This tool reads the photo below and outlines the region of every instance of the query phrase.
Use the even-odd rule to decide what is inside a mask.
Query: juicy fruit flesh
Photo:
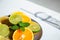
[[[23,34],[26,35],[23,37],[26,37],[22,40],[33,40],[32,35],[31,31],[30,33],[29,30],[30,29],[26,30],[25,30]]]
[[[15,13],[11,15],[9,19],[9,20],[12,24],[16,24],[22,20],[21,16],[19,14],[15,14]]]
[[[28,28],[32,30],[34,32],[39,32],[40,30],[40,25],[37,23],[32,21],[29,27],[28,25]]]
[[[30,23],[31,21],[31,19],[22,12],[15,12],[12,14],[11,15],[9,19],[9,21],[13,24],[17,24],[19,21],[28,22]]]
[[[31,30],[27,29],[23,32],[20,30],[16,30],[13,35],[13,40],[33,40],[34,35],[33,34]]]
[[[4,24],[0,24],[0,35],[1,35],[6,37],[9,33],[9,27],[8,26]]]
[[[31,22],[31,19],[28,17],[24,15],[22,17],[22,21],[25,22]]]
[[[22,31],[20,30],[16,30],[14,34],[13,35],[13,40],[22,40],[20,38],[22,35]]]
[[[13,13],[16,14],[20,15],[22,17],[22,21],[25,22],[30,22],[31,20],[29,17],[22,12],[18,12],[20,11]]]

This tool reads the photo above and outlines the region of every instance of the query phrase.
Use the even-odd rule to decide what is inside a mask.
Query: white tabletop
[[[30,1],[43,6],[53,10],[59,12],[60,14],[60,0],[28,0]]]
[[[2,16],[11,14],[11,12],[16,11],[22,11],[26,13],[24,14],[26,14],[31,18],[38,22],[41,26],[43,31],[43,34],[41,40],[60,40],[60,30],[59,30],[56,28],[41,20],[37,18],[33,15],[28,13],[28,12],[21,10],[21,8],[25,9],[34,14],[34,13],[39,11],[44,12],[48,13],[47,14],[52,16],[53,17],[59,20],[60,20],[59,17],[60,19],[60,13],[59,15],[56,11],[55,13],[54,11],[41,6],[28,1],[25,1],[21,0],[23,1],[19,0],[2,0],[2,2],[0,2],[1,6],[0,4],[0,16]],[[55,16],[53,16],[53,15],[54,15]]]

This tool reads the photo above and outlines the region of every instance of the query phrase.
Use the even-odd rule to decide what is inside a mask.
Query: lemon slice
[[[12,24],[16,24],[20,22],[21,20],[22,22],[22,18],[18,13],[14,12],[16,13],[11,14],[9,18],[9,20]]]
[[[9,32],[9,27],[7,25],[3,24],[0,23],[0,35],[5,37],[8,36]]]
[[[32,21],[29,27],[28,25],[28,28],[32,30],[34,32],[39,32],[40,30],[40,25],[37,23]]]

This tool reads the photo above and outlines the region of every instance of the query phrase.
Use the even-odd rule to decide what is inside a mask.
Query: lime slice
[[[15,13],[14,13],[10,15],[9,20],[12,24],[16,24],[22,20],[22,18],[19,14]]]
[[[28,28],[32,30],[34,32],[39,32],[40,30],[40,25],[37,23],[32,21],[32,22],[29,27],[28,25]]]
[[[5,37],[8,36],[9,32],[9,27],[7,25],[3,24],[0,23],[0,35]]]
[[[9,40],[9,39],[4,37],[0,35],[0,40]]]

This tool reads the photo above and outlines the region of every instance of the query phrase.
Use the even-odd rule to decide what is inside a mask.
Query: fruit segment
[[[23,40],[34,40],[34,35],[32,31],[28,28],[26,28],[26,29],[23,33],[24,37]]]
[[[3,24],[0,23],[0,35],[5,37],[9,35],[9,27],[7,25]]]
[[[18,24],[21,20],[22,22],[22,17],[18,14],[16,13],[14,13],[10,15],[9,20],[12,24]]]
[[[25,28],[25,31],[17,30],[14,32],[13,36],[13,40],[33,40],[34,38],[33,32],[29,29],[27,28]]]
[[[36,22],[33,21],[29,24],[31,25],[27,27],[32,30],[34,32],[39,32],[40,30],[40,25]]]

